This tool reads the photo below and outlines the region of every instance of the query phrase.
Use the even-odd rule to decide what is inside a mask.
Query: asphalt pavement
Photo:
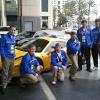
[[[52,72],[48,71],[50,72],[43,73],[41,78],[41,82],[37,84],[28,86],[26,88],[22,88],[18,85],[15,83],[7,87],[7,90],[5,95],[0,94],[0,100],[100,100],[100,59],[99,62],[99,69],[94,71],[91,73],[86,71],[86,68],[84,64],[83,69],[82,71],[77,73],[76,78],[77,76],[77,80],[74,82],[69,81],[68,77],[68,73],[66,73],[65,80],[63,83],[59,82],[58,81],[56,85],[52,85],[51,83],[52,79]],[[17,83],[19,82],[16,79]],[[93,68],[93,64],[92,62],[92,66]],[[14,80],[13,82],[15,82]]]

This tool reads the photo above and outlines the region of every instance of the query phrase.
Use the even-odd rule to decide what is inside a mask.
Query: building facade
[[[17,26],[17,12],[18,6],[16,0],[0,0],[0,21],[1,25],[3,25],[7,26],[8,25],[13,25],[13,24]],[[2,23],[2,21],[3,21],[3,22]],[[3,23],[4,23],[5,24],[3,24]]]
[[[28,31],[34,31],[39,30],[44,27],[51,29],[53,28],[53,15],[52,4],[52,0],[18,0],[20,1],[19,4],[19,10],[20,8],[19,12],[20,11],[18,15],[19,15],[19,19],[21,20],[19,20],[21,24],[20,28],[21,26],[22,28],[22,32],[23,30]]]
[[[11,25],[12,24],[17,25],[19,30],[22,31],[34,31],[41,30],[39,29],[46,27],[44,28],[52,29],[53,27],[53,13],[52,0],[5,0],[5,13],[7,21],[7,25]],[[1,16],[1,12],[0,14]]]
[[[61,12],[63,12],[63,7],[66,3],[68,0],[53,0],[53,7],[56,8]]]

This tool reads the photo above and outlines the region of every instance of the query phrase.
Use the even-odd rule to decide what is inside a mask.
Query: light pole
[[[7,24],[6,20],[5,7],[5,0],[1,0],[1,26],[6,26]]]

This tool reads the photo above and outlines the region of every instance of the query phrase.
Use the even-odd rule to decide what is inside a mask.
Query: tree
[[[69,1],[67,1],[67,2],[64,6],[64,13],[66,17],[71,17],[76,14],[76,2],[73,0]]]
[[[78,27],[80,27],[81,21],[84,17],[84,15],[87,15],[87,4],[86,0],[75,0],[76,2],[77,12],[78,18],[77,19],[78,23]]]
[[[95,7],[95,2],[93,0],[89,0],[87,3],[88,7],[88,24],[89,26],[90,19],[90,15],[93,10],[91,8]],[[95,11],[96,11],[96,10],[95,9]]]
[[[57,22],[58,26],[60,26],[65,24],[67,20],[64,14],[60,12],[58,12],[58,24]]]

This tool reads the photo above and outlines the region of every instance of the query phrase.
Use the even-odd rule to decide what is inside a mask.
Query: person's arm
[[[36,73],[34,70],[29,67],[29,60],[28,59],[24,57],[22,60],[22,65],[24,68],[25,72],[27,72],[27,73],[35,75]]]
[[[71,52],[75,52],[79,51],[80,47],[80,45],[79,44],[75,44],[71,42],[70,43],[69,41],[68,46],[70,49],[71,50],[73,51]]]
[[[0,44],[1,52],[1,57],[5,58],[5,53],[4,49],[6,45],[5,42],[6,44],[6,40],[4,36],[2,36],[1,41],[1,46]]]
[[[63,65],[65,67],[69,66],[68,65],[68,61],[67,56],[65,52],[63,52],[64,57],[65,57]]]
[[[80,40],[79,29],[77,31],[77,37],[80,42],[82,42]]]
[[[100,33],[99,31],[97,38],[97,42],[100,46]]]
[[[36,67],[41,66],[38,60],[37,59],[36,57],[35,59],[35,65],[34,66]]]
[[[53,52],[51,55],[51,63],[54,67],[55,66],[61,67],[63,65],[58,63],[57,63],[55,54]]]
[[[93,29],[92,31],[90,28],[90,33],[91,45],[93,45],[94,39]]]

